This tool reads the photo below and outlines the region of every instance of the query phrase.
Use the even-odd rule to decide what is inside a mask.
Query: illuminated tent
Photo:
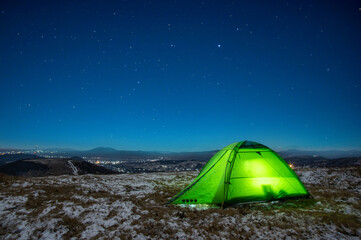
[[[207,163],[199,174],[190,185],[173,197],[169,202],[173,204],[216,204],[223,207],[235,204],[248,202],[267,201],[288,198],[309,196],[308,192],[293,170],[288,165],[279,155],[269,148],[259,143],[248,141],[242,141],[227,146],[215,154]]]

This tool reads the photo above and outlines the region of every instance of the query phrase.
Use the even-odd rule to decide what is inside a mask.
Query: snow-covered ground
[[[201,210],[163,204],[185,186],[196,176],[197,172],[102,175],[64,176],[22,179],[0,176],[0,239],[174,239],[323,239],[361,239],[361,168],[311,168],[297,170],[298,174],[315,199],[308,199],[246,205],[222,210],[215,208]]]

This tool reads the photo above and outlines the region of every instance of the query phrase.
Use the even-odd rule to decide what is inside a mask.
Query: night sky
[[[61,147],[83,149],[103,146],[133,150],[191,151],[219,149],[231,143],[247,139],[257,141],[276,149],[298,148],[303,149],[361,149],[361,1],[166,1],[12,1],[0,2],[0,108],[0,147],[31,148]]]

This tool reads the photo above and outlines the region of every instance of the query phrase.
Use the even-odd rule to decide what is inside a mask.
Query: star
[[[221,46],[221,44],[218,44],[217,47],[220,48]]]

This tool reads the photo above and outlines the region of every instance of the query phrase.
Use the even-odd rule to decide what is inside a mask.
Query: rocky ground
[[[300,200],[244,205],[223,210],[215,208],[199,209],[165,205],[164,203],[184,187],[196,176],[198,172],[159,173],[67,176],[27,178],[10,177],[0,174],[0,239],[174,239],[323,239],[361,239],[361,167],[349,167],[347,168],[304,168],[295,170],[314,198]]]

